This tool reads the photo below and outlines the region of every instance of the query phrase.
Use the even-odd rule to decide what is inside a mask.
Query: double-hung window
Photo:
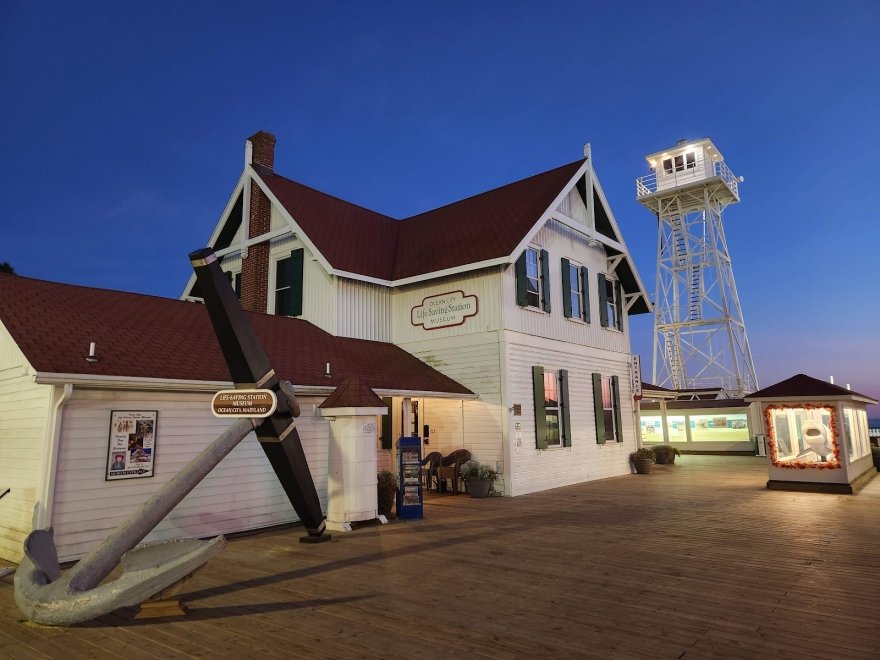
[[[528,247],[517,261],[515,265],[517,300],[518,305],[524,307],[531,307],[542,309],[546,312],[550,312],[549,258],[547,251],[532,247]]]
[[[590,321],[590,311],[588,281],[588,269],[564,258],[561,261],[561,267],[563,290],[563,313],[566,318],[579,319],[588,322]]]
[[[569,408],[568,385],[568,372],[564,370],[555,371],[551,370],[545,370],[539,366],[532,367],[535,411],[536,447],[543,450],[552,447],[571,446],[571,426]]]
[[[621,423],[622,419],[620,404],[620,393],[619,378],[615,376],[604,376],[598,373],[592,375],[597,443],[602,444],[609,442],[623,442]]]
[[[619,281],[607,278],[605,274],[599,273],[598,276],[599,296],[600,314],[600,324],[604,327],[623,331],[623,302],[622,287]]]
[[[303,276],[304,250],[300,248],[292,251],[290,257],[279,259],[276,263],[275,271],[274,310],[275,315],[298,316],[302,315],[303,291]]]

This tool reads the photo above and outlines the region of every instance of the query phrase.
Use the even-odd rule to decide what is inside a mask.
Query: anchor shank
[[[291,387],[282,388],[254,331],[248,315],[241,307],[221,268],[219,261],[211,248],[205,248],[189,254],[196,276],[198,285],[231,376],[237,386],[266,388],[279,394],[277,411],[258,426],[256,435],[288,498],[310,536],[320,537],[326,528],[319,498],[298,433],[292,422],[299,412]]]
[[[219,436],[171,479],[142,506],[120,525],[96,548],[71,569],[70,585],[72,589],[84,591],[94,588],[116,567],[124,554],[133,548],[242,440],[252,431],[259,420],[241,419]]]

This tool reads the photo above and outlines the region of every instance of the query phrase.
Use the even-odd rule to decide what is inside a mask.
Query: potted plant
[[[388,518],[392,517],[392,511],[393,505],[398,488],[398,478],[396,473],[387,470],[380,472],[377,476],[377,511],[378,515],[384,515]]]
[[[647,447],[643,447],[630,454],[630,459],[634,466],[637,474],[649,474],[651,471],[651,466],[655,461],[655,452],[653,448]]]
[[[680,456],[682,451],[667,444],[655,446],[654,450],[656,457],[656,462],[659,464],[674,464],[676,456]]]
[[[461,479],[465,482],[466,490],[471,497],[487,497],[497,476],[494,471],[474,460],[470,460],[461,465],[460,472]]]

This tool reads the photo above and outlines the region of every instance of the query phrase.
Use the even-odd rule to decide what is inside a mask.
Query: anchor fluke
[[[70,583],[73,572],[60,575],[52,529],[32,532],[27,538],[24,548],[25,555],[15,574],[15,598],[17,606],[27,620],[46,625],[70,625],[80,623],[111,612],[122,607],[137,605],[190,574],[220,552],[225,547],[225,540],[221,535],[209,541],[182,539],[159,541],[140,545],[124,555],[121,562],[122,573],[118,578],[86,591],[77,590]]]

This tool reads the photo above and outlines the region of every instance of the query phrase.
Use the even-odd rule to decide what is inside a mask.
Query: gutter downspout
[[[55,386],[53,393],[55,401],[51,411],[46,430],[44,448],[43,471],[41,477],[41,487],[35,508],[33,520],[33,529],[47,529],[51,526],[58,455],[60,440],[62,409],[71,397],[73,390],[73,384],[67,383],[62,386]]]

